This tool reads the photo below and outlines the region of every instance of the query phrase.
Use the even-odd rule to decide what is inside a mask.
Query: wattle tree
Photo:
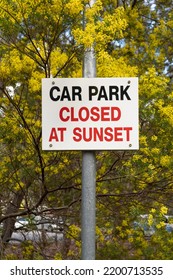
[[[107,1],[97,0],[91,9],[89,1],[77,0],[40,0],[36,1],[16,0],[1,0],[0,7],[0,151],[1,158],[0,165],[0,221],[3,225],[1,242],[5,243],[10,240],[17,216],[27,216],[51,212],[55,217],[63,216],[66,224],[65,236],[70,241],[74,248],[62,251],[58,257],[67,259],[80,258],[80,216],[81,194],[81,152],[50,152],[42,151],[41,140],[41,78],[59,78],[82,77],[82,68],[84,51],[94,45],[97,64],[97,77],[139,77],[140,150],[136,151],[122,151],[118,150],[97,152],[97,226],[96,230],[97,240],[97,258],[108,259],[172,259],[171,245],[172,241],[171,234],[165,231],[165,224],[163,219],[166,215],[171,216],[173,212],[172,190],[173,186],[172,168],[173,164],[172,156],[173,150],[172,130],[173,120],[173,77],[172,73],[173,53],[173,25],[172,18],[173,14],[172,1],[155,0],[151,1],[119,1],[111,0]],[[148,240],[143,229],[134,227],[134,222],[139,219],[142,215],[147,215],[146,224],[150,227],[154,227],[155,231]],[[86,22],[83,19],[84,9]],[[40,256],[45,257],[40,250]],[[51,259],[57,257],[52,254]]]

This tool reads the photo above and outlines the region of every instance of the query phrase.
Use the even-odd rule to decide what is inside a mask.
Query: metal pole
[[[96,172],[96,168],[95,151],[83,151],[82,154],[82,236],[81,234],[82,242],[82,260],[95,260],[95,231],[96,209]],[[89,49],[85,50],[83,66],[83,77],[88,78],[92,78],[96,76],[96,62],[94,50],[94,46]],[[95,0],[90,0],[90,7],[95,3]]]

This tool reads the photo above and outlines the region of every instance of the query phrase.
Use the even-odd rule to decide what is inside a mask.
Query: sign
[[[139,148],[138,129],[138,78],[45,78],[42,82],[42,146],[43,150],[133,150]]]

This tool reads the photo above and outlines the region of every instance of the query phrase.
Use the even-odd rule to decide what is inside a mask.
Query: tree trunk
[[[16,222],[16,217],[10,217],[6,219],[5,219],[3,223],[2,240],[3,243],[5,243],[9,241],[11,237],[14,230],[15,220]],[[19,190],[21,191],[16,192],[13,197],[12,201],[10,203],[7,208],[6,213],[5,215],[7,216],[14,213],[18,212],[18,210],[23,199],[24,195],[24,191],[23,190]]]

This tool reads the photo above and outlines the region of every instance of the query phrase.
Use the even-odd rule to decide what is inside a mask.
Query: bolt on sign
[[[42,146],[43,150],[134,150],[139,148],[138,125],[138,78],[46,78],[42,80]]]

